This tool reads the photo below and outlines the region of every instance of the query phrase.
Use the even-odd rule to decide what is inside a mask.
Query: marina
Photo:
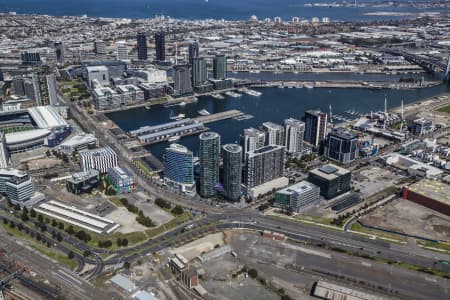
[[[245,115],[238,116],[233,118],[234,120],[241,121],[250,119],[254,118],[254,116],[249,114],[243,114]]]
[[[216,93],[217,94],[212,94],[211,97],[215,99],[222,100],[226,98],[220,94]]]
[[[205,123],[209,123],[237,117],[244,115],[245,114],[238,110],[229,110],[219,113],[206,115],[194,118],[195,121],[198,122]]]
[[[225,95],[226,95],[233,98],[238,98],[242,96],[243,95],[236,92],[231,91],[227,91],[226,93],[225,91]]]

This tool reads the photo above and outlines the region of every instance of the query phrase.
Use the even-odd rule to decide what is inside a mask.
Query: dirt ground
[[[215,233],[217,234],[212,234],[204,237],[200,239],[196,240],[181,247],[176,248],[170,251],[173,254],[179,254],[185,257],[189,261],[193,259],[202,254],[202,252],[206,252],[210,251],[214,249],[215,245],[223,245],[223,233]]]
[[[450,242],[450,219],[449,217],[410,201],[400,199],[390,203],[382,208],[380,208],[362,218],[361,219],[362,223],[387,229],[414,235]]]
[[[148,228],[136,222],[136,215],[132,213],[128,212],[128,210],[124,207],[118,207],[118,208],[105,216],[107,218],[121,225],[117,230],[118,231],[122,233],[129,233],[139,231],[143,231],[147,229]]]

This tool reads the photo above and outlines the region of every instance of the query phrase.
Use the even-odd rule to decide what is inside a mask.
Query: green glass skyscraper
[[[218,80],[222,80],[226,79],[227,61],[227,60],[225,56],[226,55],[220,54],[216,56],[215,56],[213,60],[213,75],[214,79]]]

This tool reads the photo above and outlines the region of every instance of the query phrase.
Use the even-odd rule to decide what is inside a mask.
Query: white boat
[[[180,106],[185,106],[186,104],[187,103],[183,101],[178,104]]]
[[[242,96],[241,94],[235,92],[229,91],[224,93],[226,94],[226,95],[234,98],[238,98]]]
[[[172,120],[177,120],[177,121],[185,118],[185,114],[179,113],[181,114],[179,114],[175,116],[169,118]]]
[[[173,136],[168,139],[169,142],[175,142],[179,140],[180,140],[180,136],[176,135],[177,136]]]
[[[199,99],[195,96],[190,97],[188,99],[192,102],[197,102],[198,100]]]
[[[203,110],[199,110],[198,113],[203,116],[206,116],[212,114],[205,109],[201,109]]]
[[[243,89],[242,92],[246,93],[245,94],[257,97],[262,95],[262,93],[254,90],[247,89]]]
[[[311,85],[307,84],[303,86],[308,89],[312,89],[315,88]]]
[[[214,99],[218,99],[221,100],[225,98],[220,94],[212,94],[211,97],[213,97]]]

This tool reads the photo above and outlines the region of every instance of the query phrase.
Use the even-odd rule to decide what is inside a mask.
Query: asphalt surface
[[[185,226],[192,224],[198,227],[215,224],[218,230],[244,228],[260,231],[269,230],[280,232],[293,239],[321,246],[354,252],[360,255],[368,255],[377,256],[392,260],[405,262],[426,268],[434,268],[450,272],[450,267],[436,262],[443,257],[450,261],[450,256],[433,253],[414,253],[414,249],[407,246],[403,247],[394,247],[389,243],[376,240],[372,240],[330,229],[312,226],[289,220],[266,216],[260,214],[252,208],[245,209],[231,208],[218,208],[207,203],[183,197],[154,186],[140,173],[136,171],[131,163],[132,156],[129,151],[116,141],[109,131],[96,125],[94,120],[85,113],[81,113],[75,105],[69,102],[65,103],[71,107],[72,116],[81,123],[86,131],[95,133],[101,145],[110,145],[114,147],[119,157],[119,164],[133,171],[142,190],[155,198],[159,197],[183,206],[203,213],[203,217],[185,224],[136,246],[112,251],[104,249],[94,248],[59,230],[48,226],[50,230],[54,230],[61,233],[64,238],[64,243],[60,243],[52,238],[44,237],[49,241],[59,250],[67,254],[71,250],[65,246],[65,242],[78,250],[82,253],[88,249],[91,253],[87,258],[75,253],[75,257],[78,263],[77,272],[81,271],[85,264],[91,264],[96,267],[82,275],[88,279],[101,275],[105,266],[110,266],[137,259],[171,246],[178,240],[192,235],[196,229],[185,232]],[[103,260],[100,255],[104,253],[114,254],[111,258]],[[35,231],[34,228],[29,227],[29,231]]]

